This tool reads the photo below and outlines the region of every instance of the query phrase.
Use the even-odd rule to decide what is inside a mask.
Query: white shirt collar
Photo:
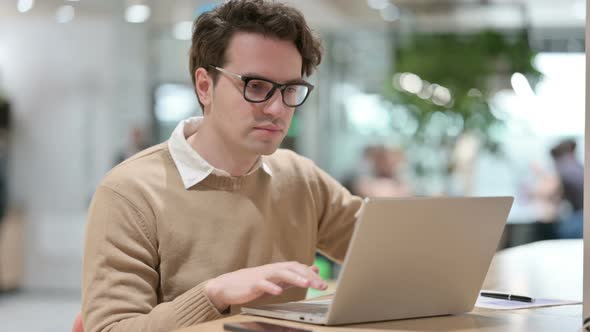
[[[173,132],[168,142],[169,151],[182,179],[185,189],[187,189],[199,183],[212,173],[217,175],[228,176],[232,176],[224,170],[215,168],[211,165],[191,147],[186,139],[197,131],[203,119],[202,116],[188,118],[179,123]],[[267,174],[272,176],[271,170],[261,157],[248,174],[252,173],[261,167]]]

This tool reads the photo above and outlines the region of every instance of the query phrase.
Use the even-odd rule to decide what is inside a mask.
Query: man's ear
[[[200,101],[204,107],[208,106],[211,102],[213,93],[213,81],[206,70],[202,67],[200,67],[194,72],[195,78],[195,90],[197,93]]]

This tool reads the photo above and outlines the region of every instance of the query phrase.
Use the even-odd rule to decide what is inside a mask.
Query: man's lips
[[[254,127],[254,129],[263,130],[274,132],[282,132],[283,130],[281,127],[277,126],[256,126],[258,127]]]

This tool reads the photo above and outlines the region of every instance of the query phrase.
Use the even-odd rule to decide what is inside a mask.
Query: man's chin
[[[280,144],[268,143],[259,143],[251,145],[249,150],[258,155],[270,155],[274,153],[278,148]]]
[[[261,150],[260,155],[270,155],[274,153],[278,148],[278,146],[275,146],[267,148]]]

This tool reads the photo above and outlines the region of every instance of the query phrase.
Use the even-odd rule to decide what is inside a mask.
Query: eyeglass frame
[[[311,92],[314,88],[314,86],[308,82],[302,81],[294,83],[288,83],[282,84],[278,83],[266,78],[255,76],[249,76],[237,74],[227,70],[223,68],[212,65],[207,65],[210,67],[217,70],[222,73],[232,76],[239,79],[244,82],[243,93],[243,98],[247,101],[253,103],[262,103],[268,101],[275,93],[278,88],[281,93],[282,103],[288,107],[296,108],[300,106],[305,103]],[[253,80],[258,80],[262,81],[267,82],[273,85],[272,89],[270,90],[265,99],[258,101],[249,99],[246,95],[246,90],[248,83]],[[308,89],[307,93],[302,102],[294,106],[290,105],[285,102],[285,98],[284,91],[287,87],[293,85],[306,86]]]

